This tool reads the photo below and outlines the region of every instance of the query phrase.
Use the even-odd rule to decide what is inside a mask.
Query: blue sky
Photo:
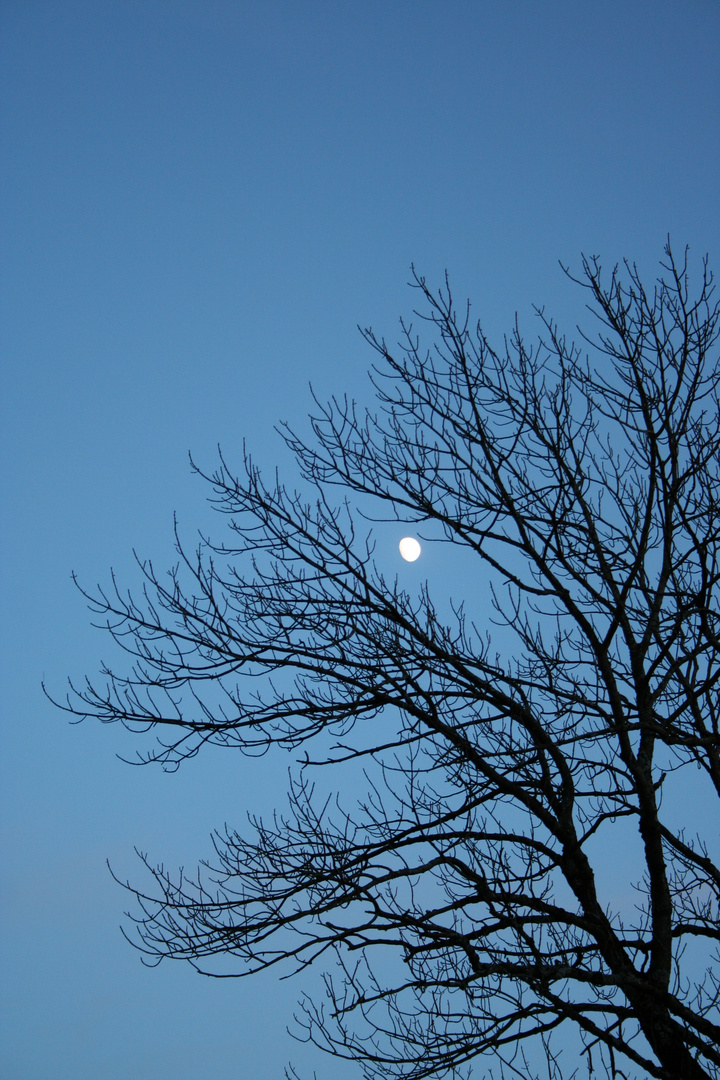
[[[232,462],[245,441],[266,468],[289,466],[272,426],[283,418],[302,428],[312,383],[321,397],[335,391],[370,400],[365,374],[372,357],[355,329],[359,322],[391,337],[414,303],[407,282],[411,263],[438,284],[447,267],[457,296],[469,296],[491,337],[509,330],[516,309],[529,337],[535,330],[531,304],[545,304],[572,330],[585,301],[561,276],[558,259],[576,266],[582,250],[612,264],[626,255],[653,275],[666,237],[718,265],[720,253],[720,5],[714,0],[547,0],[344,2],[184,0],[4,0],[0,5],[2,284],[2,749],[2,1017],[0,1071],[6,1080],[154,1079],[277,1080],[288,1057],[320,1079],[355,1075],[292,1044],[284,1029],[300,985],[205,980],[178,964],[147,971],[117,931],[127,899],[106,873],[107,856],[122,876],[136,874],[133,843],[170,866],[193,866],[208,850],[211,829],[282,801],[287,760],[249,762],[210,752],[171,776],[118,761],[136,748],[117,728],[72,727],[41,697],[40,680],[61,691],[67,675],[93,674],[110,650],[69,579],[72,569],[91,587],[114,567],[123,583],[137,582],[130,549],[170,564],[173,510],[186,537],[211,520],[201,484],[188,473],[187,452],[210,469],[219,443]]]

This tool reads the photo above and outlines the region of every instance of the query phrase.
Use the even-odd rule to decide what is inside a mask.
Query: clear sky
[[[2,976],[0,1073],[5,1080],[200,1080],[277,1080],[287,1059],[327,1080],[356,1074],[293,1045],[284,1028],[300,986],[267,979],[212,982],[175,963],[147,971],[117,930],[128,899],[108,877],[106,857],[122,876],[137,876],[133,843],[168,865],[193,867],[208,850],[211,829],[282,802],[286,760],[249,764],[231,754],[206,754],[172,775],[123,765],[115,755],[137,749],[119,729],[69,725],[40,695],[41,678],[61,693],[67,675],[94,674],[110,649],[70,582],[72,569],[90,587],[114,566],[122,583],[136,583],[131,548],[163,565],[172,562],[172,513],[187,536],[210,519],[201,483],[189,475],[187,452],[210,469],[218,444],[236,462],[244,439],[267,468],[287,462],[272,425],[281,418],[301,426],[310,404],[308,386],[370,400],[364,373],[373,358],[355,330],[358,322],[391,337],[414,303],[406,284],[411,263],[437,284],[447,267],[458,296],[470,296],[491,337],[509,330],[515,310],[532,337],[532,303],[545,304],[572,330],[585,302],[561,276],[558,259],[576,266],[582,250],[612,264],[626,255],[653,275],[667,237],[720,269],[720,4],[715,0],[314,0],[0,0],[2,282],[0,319],[2,476],[2,754]]]

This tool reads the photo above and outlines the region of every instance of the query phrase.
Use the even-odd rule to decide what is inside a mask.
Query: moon
[[[399,543],[400,554],[405,561],[412,562],[416,561],[421,552],[421,546],[415,538],[411,537],[404,537]]]

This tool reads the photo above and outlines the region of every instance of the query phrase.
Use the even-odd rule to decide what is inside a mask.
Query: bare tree
[[[235,958],[237,975],[323,964],[327,1001],[303,1001],[299,1019],[304,1036],[331,1054],[361,1063],[365,1078],[426,1078],[489,1070],[535,1076],[531,1046],[540,1046],[549,1075],[560,1075],[555,1038],[570,1027],[579,1039],[572,1067],[621,1077],[720,1078],[720,962],[718,817],[682,822],[677,803],[689,795],[717,814],[720,782],[719,682],[720,676],[720,419],[717,306],[706,261],[696,293],[668,245],[659,282],[647,292],[634,265],[625,263],[605,279],[597,259],[585,259],[580,277],[596,327],[578,349],[541,310],[541,339],[529,348],[516,328],[499,352],[454,304],[447,284],[438,294],[414,276],[432,346],[425,352],[409,324],[396,351],[368,329],[363,335],[380,356],[372,375],[380,405],[375,416],[342,399],[318,407],[308,441],[284,429],[311,496],[265,483],[249,458],[237,477],[223,459],[210,480],[218,510],[230,517],[227,543],[202,542],[165,577],[144,562],[145,594],[136,600],[116,587],[87,596],[116,641],[134,657],[129,675],[105,669],[103,683],[74,690],[66,706],[76,714],[161,733],[151,759],[173,768],[208,742],[257,754],[273,744],[297,753],[287,812],[214,835],[215,854],[192,881],[146,862],[151,887],[136,888],[138,945],[151,959],[180,958],[211,972],[214,958]],[[412,595],[378,571],[365,517],[371,505],[380,519],[411,523],[437,542],[456,546],[490,581],[493,612],[434,602],[427,583]],[[636,837],[635,904],[608,905],[617,882],[599,869],[603,849]],[[355,804],[313,793],[319,781],[351,793],[346,770],[360,767],[367,795]]]

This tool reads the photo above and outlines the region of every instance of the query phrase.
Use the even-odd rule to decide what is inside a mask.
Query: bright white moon
[[[405,561],[414,562],[419,556],[421,552],[421,547],[419,543],[415,538],[409,537],[404,537],[399,543],[400,554]]]

